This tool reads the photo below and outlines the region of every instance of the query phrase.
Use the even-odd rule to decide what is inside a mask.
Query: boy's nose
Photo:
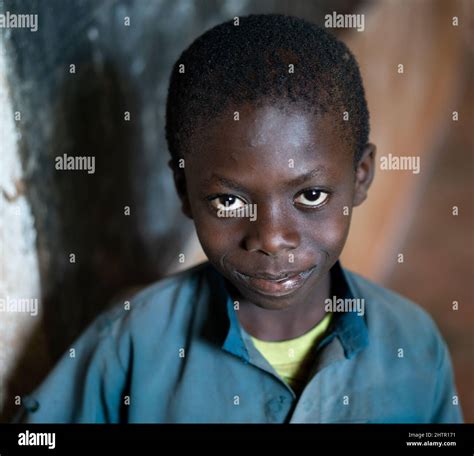
[[[280,211],[275,210],[263,211],[259,206],[256,220],[248,223],[249,231],[244,240],[244,248],[250,252],[258,251],[269,256],[275,256],[283,252],[295,249],[299,246],[300,241],[300,237],[292,222]]]

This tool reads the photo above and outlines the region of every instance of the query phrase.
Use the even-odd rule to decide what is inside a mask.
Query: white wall
[[[15,110],[10,99],[7,80],[7,71],[3,38],[0,33],[0,198],[0,410],[6,399],[5,392],[6,380],[31,333],[41,320],[41,310],[38,260],[36,250],[36,232],[30,206],[23,191],[23,176],[19,153],[19,137],[14,118]],[[14,311],[13,307],[5,308],[10,300],[27,299],[30,310],[37,299],[38,313],[34,317],[30,313]]]

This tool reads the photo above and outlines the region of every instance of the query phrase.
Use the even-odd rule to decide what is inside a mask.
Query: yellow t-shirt
[[[282,341],[264,341],[251,336],[254,345],[272,366],[275,370],[291,387],[296,392],[301,392],[305,385],[313,357],[309,355],[311,350],[325,333],[330,323],[332,314],[328,312],[318,324],[305,334],[296,338]]]

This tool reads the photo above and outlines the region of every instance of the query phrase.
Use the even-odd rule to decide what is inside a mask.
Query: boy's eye
[[[295,200],[296,203],[306,206],[315,207],[320,206],[326,202],[329,195],[328,193],[323,191],[314,189],[310,189],[302,192]]]
[[[237,197],[232,195],[221,195],[210,200],[211,205],[215,210],[228,211],[240,209],[246,205],[244,201]]]

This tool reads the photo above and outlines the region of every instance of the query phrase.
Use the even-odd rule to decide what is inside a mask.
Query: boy
[[[299,19],[277,15],[255,15],[221,24],[202,35],[183,53],[173,69],[168,96],[166,134],[172,158],[170,163],[184,213],[193,220],[208,262],[158,282],[131,300],[131,309],[118,307],[99,318],[74,345],[75,358],[66,355],[37,392],[23,401],[26,422],[155,422],[339,423],[461,422],[448,351],[432,320],[419,307],[341,267],[338,261],[348,234],[352,208],[364,202],[374,174],[375,147],[368,142],[368,113],[358,65],[347,47],[319,27]],[[356,310],[345,304],[359,303]]]

